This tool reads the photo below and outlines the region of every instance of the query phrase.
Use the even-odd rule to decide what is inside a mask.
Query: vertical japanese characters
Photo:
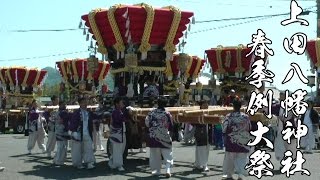
[[[283,159],[281,161],[281,173],[289,177],[297,172],[311,176],[309,170],[303,169],[303,163],[305,163],[302,152],[299,150],[301,137],[306,136],[309,128],[300,121],[299,116],[304,114],[307,110],[308,104],[304,101],[307,91],[298,88],[296,91],[290,94],[288,89],[285,91],[278,104],[273,100],[273,91],[269,89],[265,95],[261,92],[258,93],[254,91],[252,92],[247,109],[247,113],[253,115],[259,111],[263,111],[266,117],[270,119],[274,116],[277,116],[278,125],[280,120],[284,127],[280,129],[282,137],[280,137],[283,144],[285,144],[285,150]],[[256,34],[252,34],[252,42],[246,46],[251,49],[250,53],[246,56],[252,55],[260,58],[252,64],[252,70],[250,75],[245,78],[252,85],[259,89],[263,86],[263,83],[268,82],[272,83],[275,76],[274,73],[266,68],[266,54],[272,56],[274,55],[274,51],[266,45],[272,45],[272,41],[266,37],[266,33],[262,29],[258,29]],[[254,176],[260,179],[263,176],[273,176],[273,169],[274,167],[270,160],[271,156],[266,150],[260,150],[258,149],[249,156],[250,160],[245,169],[249,170],[249,175]],[[287,53],[301,55],[305,52],[306,49],[307,35],[301,32],[297,32],[289,38],[284,38],[283,42],[283,46]],[[247,145],[251,146],[255,146],[263,140],[268,148],[272,149],[276,148],[270,140],[263,136],[265,134],[270,130],[269,127],[265,126],[259,121],[257,123],[257,130],[249,132],[255,139],[249,141]],[[293,23],[299,23],[304,26],[308,26],[309,25],[308,21],[299,17],[303,11],[296,1],[292,0],[290,10],[290,18],[282,21],[281,25],[286,26]],[[308,84],[308,79],[304,76],[300,67],[297,63],[293,62],[290,69],[282,82],[282,84],[289,82],[296,73],[301,81],[305,84]],[[278,114],[275,114],[272,110],[273,104],[280,109]]]

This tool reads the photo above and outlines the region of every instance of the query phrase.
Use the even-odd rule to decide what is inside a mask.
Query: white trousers
[[[72,160],[73,166],[81,166],[83,162],[84,163],[88,163],[87,164],[96,162],[95,161],[95,159],[93,149],[93,143],[90,136],[85,136],[84,134],[82,141],[78,141],[72,140],[72,146],[71,150]]]
[[[315,137],[314,133],[313,126],[312,124],[307,124],[308,130],[308,131],[307,135],[301,138],[301,147],[305,147],[307,151],[311,151],[314,147],[315,149]]]
[[[48,138],[47,142],[46,147],[47,152],[50,153],[53,151],[54,151],[56,144],[56,136],[54,131],[48,131]]]
[[[58,165],[63,165],[66,159],[67,155],[67,140],[63,141],[57,141],[57,149],[53,162]]]
[[[195,166],[198,168],[202,168],[207,167],[208,159],[209,155],[209,151],[210,147],[209,145],[205,146],[196,146],[195,151]]]
[[[239,176],[247,176],[248,173],[247,172],[245,169],[245,167],[247,163],[248,157],[248,153],[241,153],[229,152],[225,152],[224,160],[223,165],[223,174],[228,176],[227,177],[227,178],[231,178],[235,171]]]
[[[93,133],[94,149],[97,150],[103,150],[104,148],[101,141],[102,134],[103,124],[101,124],[99,128],[99,131],[96,131],[96,128],[94,127]]]
[[[156,171],[160,173],[161,169],[161,165],[163,161],[161,159],[161,154],[163,158],[165,163],[166,163],[166,167],[167,173],[170,173],[170,169],[173,164],[173,157],[172,148],[168,149],[169,148],[150,148],[150,160],[149,158],[150,167],[152,171]]]
[[[44,143],[45,135],[46,135],[44,131],[39,130],[37,131],[36,131],[29,133],[27,148],[30,152],[34,147],[36,142],[37,142],[39,148],[44,151],[46,150],[46,147]]]
[[[111,156],[109,160],[108,165],[112,168],[119,168],[123,166],[123,154],[125,150],[126,144],[126,137],[124,133],[123,136],[123,141],[122,143],[118,143],[111,140],[112,150]]]

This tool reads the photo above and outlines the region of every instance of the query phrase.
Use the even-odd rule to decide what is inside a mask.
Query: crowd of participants
[[[214,149],[225,149],[225,154],[223,164],[223,178],[231,179],[235,172],[241,180],[248,175],[245,167],[254,148],[247,145],[246,141],[240,138],[250,136],[250,132],[257,129],[255,122],[251,122],[249,116],[240,111],[244,101],[237,96],[234,90],[231,90],[229,95],[225,99],[222,105],[233,107],[233,112],[225,116],[224,121],[220,124],[215,125],[205,124],[174,124],[170,112],[166,111],[167,99],[161,96],[154,85],[150,82],[145,91],[147,96],[158,96],[158,102],[155,109],[150,112],[146,117],[144,123],[146,129],[145,139],[139,124],[134,136],[128,136],[126,131],[133,131],[132,127],[127,124],[138,122],[132,122],[132,109],[121,96],[116,96],[113,101],[114,109],[111,115],[111,120],[109,126],[110,131],[111,153],[108,164],[109,168],[125,172],[124,155],[126,148],[133,149],[140,148],[140,152],[146,152],[142,145],[144,141],[150,152],[149,158],[149,162],[152,175],[157,176],[161,174],[162,166],[165,166],[165,177],[171,177],[171,170],[174,163],[172,147],[172,141],[183,141],[189,144],[195,144],[195,157],[194,168],[201,171],[208,172],[208,160],[211,145],[214,145]],[[29,130],[29,137],[27,147],[29,155],[34,148],[36,143],[42,151],[52,158],[54,164],[60,166],[65,165],[69,146],[71,150],[72,165],[79,169],[92,169],[96,166],[95,151],[100,150],[104,150],[101,140],[102,120],[106,114],[94,112],[88,109],[88,99],[85,97],[79,97],[78,102],[80,108],[71,113],[67,111],[65,103],[55,96],[52,96],[52,106],[58,105],[60,109],[52,111],[40,111],[38,102],[34,100],[28,116]],[[279,100],[274,100],[272,107],[272,113],[277,119],[278,125],[276,129],[277,139],[287,121],[291,121],[294,125],[296,120],[300,118],[310,129],[307,136],[302,139],[302,145],[308,153],[312,153],[312,151],[315,146],[315,137],[312,131],[319,123],[319,117],[317,112],[313,108],[313,102],[308,100],[309,108],[304,116],[300,117],[296,117],[291,113],[286,119],[283,115],[285,110],[280,106],[280,102],[285,97],[282,93]],[[216,105],[217,101],[213,97],[209,102],[201,99],[198,103],[201,109],[207,109],[209,105]],[[295,155],[296,147],[293,139],[290,145],[282,140],[286,150],[291,150]],[[45,137],[49,137],[45,144]],[[55,150],[54,157],[51,156]],[[137,144],[132,142],[137,140]],[[117,93],[121,92],[120,88]]]

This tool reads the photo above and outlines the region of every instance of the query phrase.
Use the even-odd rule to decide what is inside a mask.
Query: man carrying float
[[[195,128],[195,139],[196,144],[195,155],[195,168],[205,172],[208,172],[209,170],[208,166],[207,166],[209,155],[210,144],[209,143],[212,136],[211,137],[212,131],[212,125],[204,124],[195,124],[193,125]],[[203,100],[199,102],[200,108],[201,109],[208,109],[208,102],[207,102]]]
[[[31,150],[34,148],[36,141],[39,147],[42,151],[44,154],[46,151],[46,147],[44,143],[44,141],[46,134],[44,127],[45,119],[42,114],[39,110],[38,108],[38,104],[36,100],[33,100],[32,103],[32,107],[29,113],[28,121],[29,123],[29,136],[27,148],[28,149],[28,153],[31,154]]]
[[[168,101],[163,97],[158,98],[158,108],[150,112],[147,116],[145,120],[146,127],[149,129],[148,139],[147,143],[150,149],[150,166],[153,175],[160,175],[161,171],[161,163],[162,165],[161,156],[164,159],[166,168],[166,177],[171,177],[171,167],[173,164],[172,141],[170,134],[170,131],[172,131],[173,123],[171,114],[164,109]]]
[[[71,120],[69,124],[69,130],[72,131],[72,147],[71,151],[72,159],[72,164],[79,169],[84,169],[83,163],[87,164],[87,169],[92,169],[95,167],[94,164],[96,160],[95,159],[93,149],[93,133],[92,135],[93,127],[93,119],[95,118],[93,113],[87,110],[87,105],[88,101],[84,96],[83,98],[79,98],[78,103],[79,101],[80,108],[73,113]]]
[[[67,151],[68,141],[70,138],[70,136],[68,134],[68,127],[70,115],[66,109],[66,106],[64,102],[60,100],[59,105],[58,118],[55,125],[55,131],[57,146],[57,150],[53,161],[55,165],[63,165],[65,162],[67,155]]]
[[[57,110],[53,110],[51,113],[47,111],[45,112],[45,116],[47,121],[48,129],[48,138],[46,146],[47,154],[48,157],[52,157],[51,156],[52,151],[54,151],[56,144],[55,126],[55,124],[58,118],[58,112]],[[52,104],[50,105],[55,106],[59,105],[59,98],[55,95],[51,97]]]
[[[127,119],[124,113],[124,105],[123,101],[120,97],[116,97],[114,101],[114,106],[115,108],[112,113],[111,124],[110,128],[111,130],[110,137],[112,145],[112,154],[108,164],[111,169],[118,169],[118,171],[124,171],[123,164],[123,154],[125,150],[126,146],[126,127],[125,123]]]

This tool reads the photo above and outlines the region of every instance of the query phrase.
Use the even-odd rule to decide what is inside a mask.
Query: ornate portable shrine
[[[206,61],[196,56],[191,56],[187,54],[182,53],[178,54],[175,54],[172,61],[166,61],[166,69],[165,74],[167,78],[168,81],[164,84],[164,90],[167,94],[176,95],[178,91],[180,95],[180,102],[182,102],[182,104],[188,104],[189,100],[189,96],[191,95],[192,91],[192,89],[185,85],[184,87],[180,85],[189,83],[190,86],[191,82],[195,82],[199,75]],[[202,85],[199,81],[197,84],[197,88],[201,89]]]
[[[253,53],[248,56],[246,55],[250,53],[251,49],[243,45],[239,45],[237,46],[231,46],[227,47],[219,46],[217,48],[213,48],[205,51],[208,60],[213,72],[213,74],[217,76],[217,80],[222,81],[221,88],[225,90],[235,89],[238,93],[242,94],[246,94],[250,89],[256,88],[245,81],[245,77],[250,75],[253,62],[259,59],[259,57],[255,57]],[[267,55],[264,60],[267,61]]]
[[[110,68],[110,64],[106,61],[98,61],[98,58],[90,57],[92,58],[83,59],[63,60],[65,61],[56,62],[58,69],[63,80],[63,84],[61,84],[60,90],[62,94],[69,89],[71,94],[95,94],[99,86],[101,91],[105,91],[106,86],[104,82]]]
[[[43,70],[39,70],[35,68],[17,67],[11,67],[7,68],[3,67],[4,68],[0,68],[0,85],[3,95],[6,99],[6,105],[13,105],[17,106],[24,105],[28,102],[30,103],[35,96],[42,96],[42,86],[46,78],[47,71]]]
[[[165,73],[169,81],[176,79],[180,75],[182,80],[183,79],[192,79],[192,81],[196,81],[196,78],[198,78],[199,74],[203,67],[206,61],[196,56],[191,56],[187,54],[181,53],[179,55],[177,54],[174,55],[172,61],[167,61],[166,64],[166,69]]]
[[[180,38],[187,35],[187,29],[190,29],[190,22],[192,21],[193,13],[179,10],[178,8],[171,6],[160,8],[155,8],[147,4],[142,3],[135,5],[115,5],[107,9],[97,9],[93,10],[88,14],[81,17],[85,22],[85,26],[89,28],[89,32],[96,41],[97,51],[103,55],[103,59],[110,61],[111,67],[110,72],[115,74],[115,87],[123,85],[120,79],[124,79],[124,83],[132,92],[134,88],[134,94],[138,95],[138,88],[132,86],[138,84],[143,87],[143,79],[147,76],[153,76],[155,81],[162,85],[165,79],[168,62],[173,60],[173,55],[176,50],[176,46],[179,46]],[[87,41],[89,38],[89,34],[87,34]]]

